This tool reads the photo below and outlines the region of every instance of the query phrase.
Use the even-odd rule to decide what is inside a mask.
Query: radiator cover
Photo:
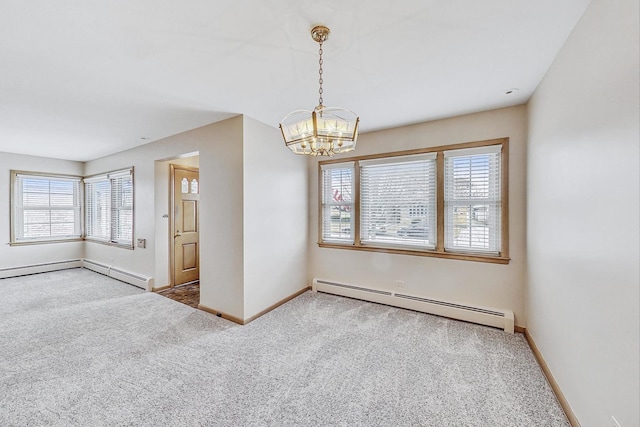
[[[514,334],[514,315],[512,311],[478,306],[417,296],[404,293],[371,288],[340,282],[314,278],[312,287],[313,291],[328,293],[408,309],[488,326],[499,328],[510,334]]]

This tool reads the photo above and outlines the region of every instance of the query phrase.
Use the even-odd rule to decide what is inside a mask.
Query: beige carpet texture
[[[484,426],[570,426],[523,336],[411,311],[309,291],[243,327],[212,315],[84,269],[75,269],[0,280],[0,426]]]

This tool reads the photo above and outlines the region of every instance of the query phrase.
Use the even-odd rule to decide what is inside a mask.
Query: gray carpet
[[[308,292],[244,327],[80,268],[64,271],[0,280],[0,425],[9,426],[383,426],[569,426],[522,335],[508,335],[499,330],[330,295]]]

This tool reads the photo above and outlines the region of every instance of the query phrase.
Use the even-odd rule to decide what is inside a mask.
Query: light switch
[[[145,248],[146,246],[146,239],[137,239],[137,247],[140,248]]]

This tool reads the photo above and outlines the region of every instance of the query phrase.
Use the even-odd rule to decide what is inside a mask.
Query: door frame
[[[170,268],[169,273],[169,287],[174,289],[175,285],[175,208],[175,169],[199,173],[200,169],[195,167],[183,166],[171,163],[170,166],[170,174],[169,185],[170,189],[169,206],[169,265]],[[199,263],[200,252],[198,249],[198,265]],[[199,208],[199,202],[198,205],[198,218],[200,217]],[[198,183],[200,183],[200,179],[198,179]],[[199,232],[199,226],[198,228],[198,234]]]

